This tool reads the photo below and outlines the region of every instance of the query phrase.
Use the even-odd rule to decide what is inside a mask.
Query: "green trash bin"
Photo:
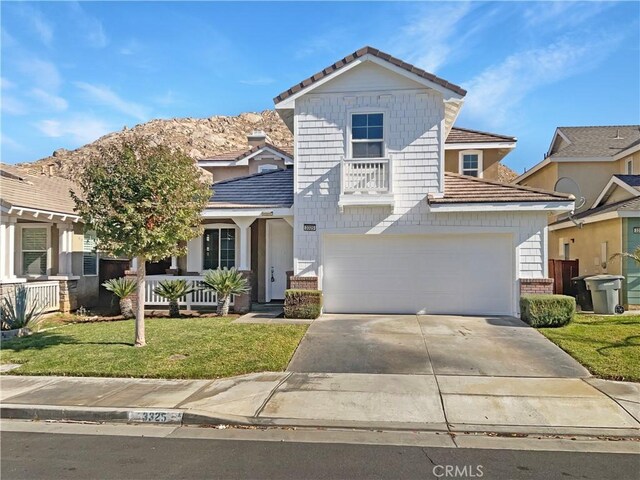
[[[588,276],[584,279],[588,289],[591,293],[593,304],[593,311],[597,314],[616,314],[616,308],[619,304],[619,291],[622,286],[622,281],[625,277],[618,275],[603,275]]]

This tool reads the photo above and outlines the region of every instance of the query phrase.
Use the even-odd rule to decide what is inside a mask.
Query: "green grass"
[[[538,330],[589,369],[592,374],[603,378],[619,380],[640,382],[640,315],[608,316],[588,315],[578,314],[569,325],[559,328],[542,328]]]
[[[30,336],[3,342],[0,354],[0,362],[23,364],[19,369],[12,370],[10,374],[167,378],[216,378],[262,371],[280,371],[285,368],[306,330],[306,325],[231,324],[233,318],[192,318],[188,319],[146,319],[147,347],[133,348],[134,324],[132,320],[67,325]]]

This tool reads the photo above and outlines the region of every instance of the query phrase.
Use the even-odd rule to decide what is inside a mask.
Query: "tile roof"
[[[293,158],[293,151],[292,147],[277,147],[267,142],[264,146],[248,146],[244,148],[222,153],[211,157],[202,158],[201,160],[212,161],[238,161],[252,154],[257,152],[265,147],[269,148],[289,158]]]
[[[573,127],[558,127],[558,131],[568,138],[571,143],[552,153],[549,157],[611,157],[632,146],[640,142],[640,125],[628,125],[626,126],[595,126]]]
[[[640,196],[632,198],[586,210],[576,214],[572,217],[576,220],[584,219],[598,214],[602,214],[620,211],[640,211]],[[551,225],[555,225],[567,222],[569,218],[562,218],[550,224]]]
[[[207,208],[287,208],[293,205],[293,169],[284,169],[265,172],[218,182],[212,185],[213,193]]]
[[[80,190],[76,184],[68,180],[58,177],[52,177],[45,175],[33,175],[27,174],[11,166],[4,164],[0,164],[0,197],[3,205],[28,208],[60,213],[77,215],[74,211],[75,204],[69,193],[71,189]]]
[[[349,64],[359,58],[367,55],[371,55],[389,62],[394,65],[448,89],[460,95],[464,96],[467,92],[462,88],[443,79],[381,51],[370,46],[366,46],[362,48],[338,61],[281,93],[273,99],[276,104],[306,88],[316,82]]]
[[[515,137],[481,131],[453,126],[448,136],[445,143],[474,143],[497,142],[516,142],[517,138]]]
[[[573,196],[517,185],[507,184],[451,173],[445,171],[445,192],[442,198],[429,197],[429,204],[481,203],[528,202],[542,202],[565,201],[573,200]]]

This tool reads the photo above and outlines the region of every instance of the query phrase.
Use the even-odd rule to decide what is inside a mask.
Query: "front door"
[[[293,270],[293,229],[285,220],[279,219],[273,219],[266,222],[267,238],[266,301],[277,300],[283,300],[287,282],[287,272]]]

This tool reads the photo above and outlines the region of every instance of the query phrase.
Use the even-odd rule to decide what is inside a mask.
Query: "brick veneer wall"
[[[290,289],[311,290],[318,290],[318,278],[314,276],[290,276]]]
[[[554,294],[554,280],[550,278],[521,278],[520,281],[520,291],[521,295],[532,294]]]

